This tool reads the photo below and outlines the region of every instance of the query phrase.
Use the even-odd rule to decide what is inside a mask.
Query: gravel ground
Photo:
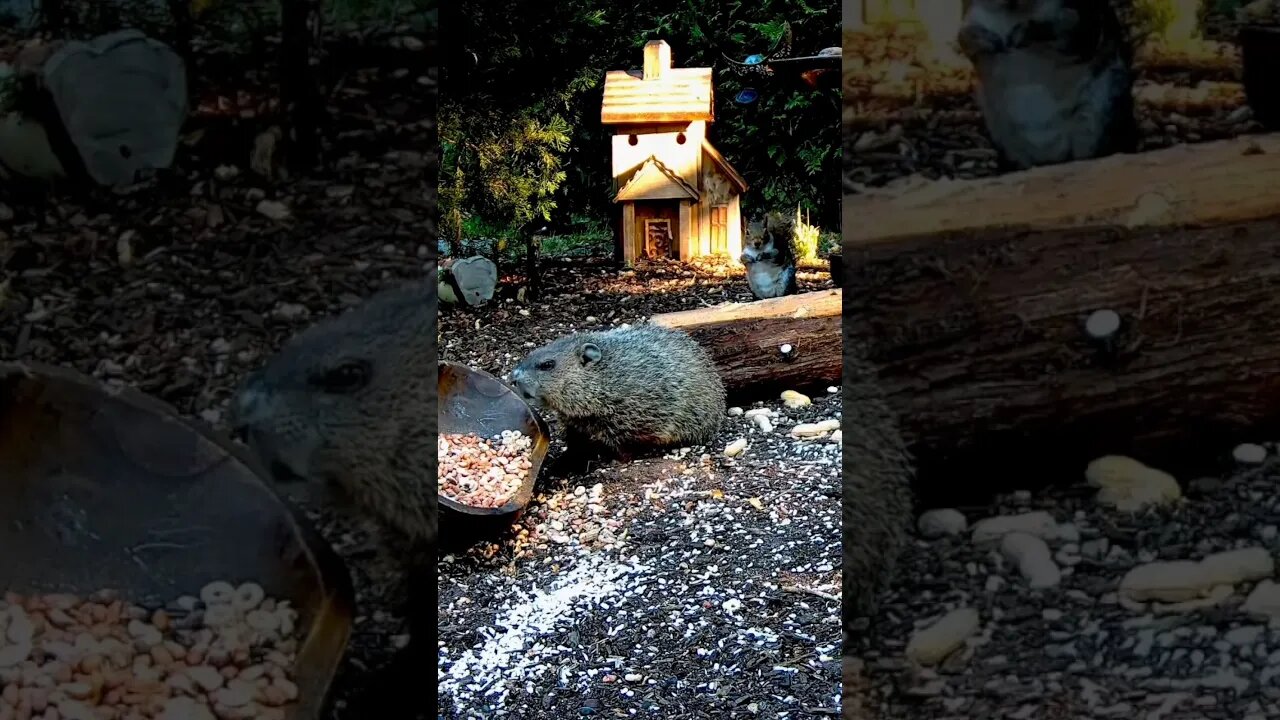
[[[1090,488],[1004,495],[991,507],[967,509],[968,521],[1037,511],[1048,512],[1057,523],[1047,543],[1062,577],[1057,585],[1036,589],[1005,554],[991,544],[976,543],[968,530],[927,540],[919,533],[873,630],[857,637],[852,650],[864,661],[874,718],[1076,718],[1134,717],[1170,720],[1280,718],[1280,626],[1271,612],[1251,609],[1267,590],[1275,562],[1264,562],[1263,570],[1203,607],[1133,607],[1119,591],[1121,579],[1135,566],[1153,561],[1198,560],[1220,551],[1263,547],[1263,558],[1274,558],[1280,550],[1280,502],[1274,490],[1280,475],[1273,448],[1271,461],[1221,478],[1199,478],[1183,482],[1184,500],[1131,515],[1099,504]],[[956,652],[936,666],[919,666],[907,660],[905,650],[915,631],[960,607],[978,612],[974,630]]]
[[[435,229],[433,188],[428,188],[426,170],[431,159],[424,141],[435,120],[429,109],[435,71],[415,72],[416,60],[405,64],[404,72],[387,72],[407,54],[388,47],[399,32],[380,31],[344,49],[344,85],[332,96],[326,146],[331,165],[301,178],[271,182],[250,171],[251,142],[270,116],[226,126],[197,112],[167,181],[127,196],[100,196],[83,205],[63,197],[43,209],[44,224],[35,223],[37,208],[21,204],[5,190],[0,202],[0,360],[20,359],[62,365],[110,382],[131,385],[174,406],[182,415],[222,429],[224,405],[236,384],[295,332],[401,278],[420,277]],[[378,546],[370,528],[336,512],[320,499],[296,496],[318,528],[346,560],[357,589],[358,612],[349,657],[335,685],[336,720],[363,715],[345,711],[345,700],[403,639],[403,621],[398,615],[401,587],[395,564]],[[238,100],[251,108],[273,96],[274,69],[235,67],[235,78],[202,78],[209,94],[229,86]],[[289,208],[290,217],[276,221],[256,208],[264,198]]]
[[[829,438],[803,442],[788,435],[793,424],[839,418],[840,404],[834,389],[817,388],[810,406],[792,410],[773,398],[742,409],[769,418],[767,433],[751,415],[731,413],[714,443],[623,463],[605,464],[578,476],[545,471],[528,512],[507,534],[440,561],[440,714],[447,718],[507,717],[536,719],[606,714],[669,718],[771,717],[802,718],[838,714],[839,666],[839,524],[838,445]],[[480,311],[455,311],[442,316],[442,356],[494,373],[505,373],[531,348],[567,332],[635,323],[654,313],[751,298],[743,280],[717,268],[669,263],[621,273],[583,263],[546,273],[551,284],[543,300],[526,307],[504,297]],[[802,274],[802,291],[830,286],[826,273]],[[742,437],[750,443],[742,454],[726,458],[724,448]]]

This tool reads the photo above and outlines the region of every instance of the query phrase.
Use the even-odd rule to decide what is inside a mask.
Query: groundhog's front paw
[[[552,458],[546,463],[546,476],[560,478],[574,476],[589,473],[592,467],[601,463],[601,454],[598,448],[584,444],[571,445],[561,454]]]
[[[750,265],[754,260],[750,256],[744,253],[739,257],[739,261],[744,265]]]
[[[965,25],[960,31],[957,38],[958,47],[966,57],[973,59],[998,53],[1004,49],[1005,43],[1001,37],[987,28],[979,25]]]

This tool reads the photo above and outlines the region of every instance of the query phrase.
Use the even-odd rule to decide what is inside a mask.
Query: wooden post
[[[728,217],[728,252],[731,262],[741,265],[739,258],[742,253],[742,246],[743,240],[742,233],[741,196],[735,193],[730,199]]]
[[[644,48],[644,57],[643,76],[644,80],[658,79],[662,77],[664,71],[671,68],[671,48],[664,40],[655,40],[647,42]]]
[[[1233,444],[1280,430],[1280,310],[1280,170],[1280,135],[1250,137],[1061,165],[975,181],[934,182],[902,192],[850,197],[844,200],[845,322],[850,337],[865,344],[920,461],[922,483],[935,491],[975,472],[987,487],[1080,479],[1086,462],[1104,453],[1128,454],[1186,472],[1226,456]]]
[[[637,253],[636,220],[634,202],[624,202],[622,210],[622,259],[625,267],[632,267],[636,261]]]
[[[693,244],[694,240],[692,210],[692,201],[682,199],[679,203],[679,217],[678,221],[679,227],[678,234],[679,260],[687,262],[697,255],[696,249]]]

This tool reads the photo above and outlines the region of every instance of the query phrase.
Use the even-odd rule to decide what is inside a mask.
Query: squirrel
[[[1139,138],[1132,93],[1134,77],[1132,41],[1110,3],[1096,0],[969,0],[957,41],[961,52],[973,63],[978,79],[976,96],[1001,169],[1007,171],[1136,151]]]
[[[707,443],[717,434],[726,410],[725,389],[709,354],[685,332],[648,324],[625,328],[567,335],[532,351],[508,376],[512,385],[525,400],[538,408],[552,411],[559,418],[572,444],[583,445],[625,456],[641,448]]]
[[[399,703],[419,702],[420,673],[433,661],[432,640],[436,620],[434,558],[437,539],[437,282],[433,279],[385,290],[351,310],[310,327],[288,341],[275,357],[245,380],[230,405],[229,423],[279,481],[298,480],[338,487],[356,511],[379,521],[388,542],[404,560],[408,594],[409,643],[367,692],[367,717],[403,717],[392,713]]]
[[[748,284],[756,299],[774,298],[797,293],[795,231],[793,221],[779,213],[773,212],[744,224],[743,238],[744,250],[739,259],[746,268]]]

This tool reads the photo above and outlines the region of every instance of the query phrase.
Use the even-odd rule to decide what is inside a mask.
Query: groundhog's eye
[[[552,371],[555,367],[555,359],[549,359],[541,362],[536,365],[537,369],[541,371]]]
[[[316,374],[310,378],[310,384],[327,392],[348,392],[360,389],[367,384],[369,376],[369,368],[366,362],[360,361],[350,361]]]

